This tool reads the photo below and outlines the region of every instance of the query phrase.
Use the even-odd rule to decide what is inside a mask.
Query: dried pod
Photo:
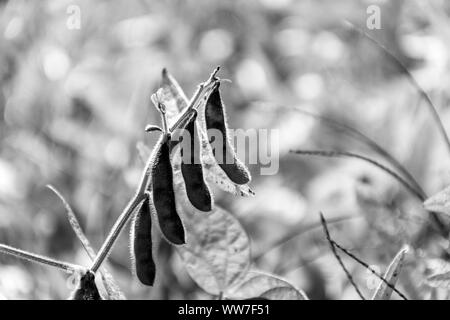
[[[70,300],[103,300],[99,293],[98,289],[95,283],[95,275],[92,271],[88,271],[81,276],[78,286],[72,294]]]
[[[185,238],[184,227],[176,209],[175,195],[173,183],[173,177],[172,166],[170,160],[169,141],[166,136],[163,141],[159,146],[155,155],[151,174],[152,178],[152,200],[158,219],[159,224],[161,231],[167,240],[174,244],[179,245],[185,243]]]
[[[229,141],[227,129],[225,109],[221,99],[219,88],[220,84],[217,85],[209,97],[205,107],[205,118],[206,126],[209,142],[212,146],[213,139],[221,139],[217,144],[223,148],[220,150],[215,150],[214,146],[213,148],[214,157],[221,168],[226,174],[230,180],[239,185],[247,184],[250,180],[250,173],[243,163],[238,159],[232,146]],[[217,132],[221,135],[214,135],[213,132]]]
[[[189,143],[185,143],[183,149],[181,150],[182,154],[181,170],[186,189],[187,196],[192,205],[198,210],[207,212],[212,210],[212,198],[208,187],[204,179],[201,161],[201,147],[195,120],[196,120],[196,114],[191,120],[186,127],[186,130],[189,134],[190,139]],[[189,151],[189,159],[184,159],[184,151]],[[190,150],[185,150],[186,146],[190,148]]]
[[[152,226],[150,204],[148,196],[143,202],[140,207],[132,222],[131,233],[131,246],[132,260],[134,264],[134,269],[139,280],[145,285],[152,286],[155,280],[156,268],[153,258],[152,251],[152,237],[151,232]]]

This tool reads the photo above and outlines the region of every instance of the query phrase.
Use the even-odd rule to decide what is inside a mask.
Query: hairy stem
[[[322,213],[320,213],[321,223],[323,227],[326,237],[327,241],[328,241],[333,254],[344,271],[349,281],[354,288],[357,293],[361,298],[363,300],[365,300],[365,298],[360,290],[354,281],[353,277],[345,266],[341,258],[338,254],[333,241],[330,236],[326,221]]]
[[[66,262],[56,260],[51,258],[36,254],[16,248],[6,245],[0,243],[0,252],[17,257],[21,259],[40,264],[54,267],[64,271],[68,273],[74,273],[75,271],[83,269],[84,267],[73,264]]]

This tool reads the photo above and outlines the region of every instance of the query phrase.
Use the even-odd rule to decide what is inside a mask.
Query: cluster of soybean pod
[[[172,136],[173,130],[167,125],[166,107],[155,93],[151,99],[161,115],[163,128],[153,125],[146,126],[146,132],[159,132],[160,138],[154,147],[150,156],[148,165],[150,177],[146,187],[145,196],[132,220],[131,233],[131,245],[133,268],[140,282],[151,287],[155,281],[156,267],[153,257],[152,244],[152,218],[156,217],[163,236],[168,242],[174,245],[185,245],[185,232],[182,220],[177,210],[176,199],[177,195],[174,189],[172,153],[184,151],[176,149],[180,141]],[[201,160],[201,143],[198,131],[206,129],[209,144],[220,136],[222,140],[219,144],[224,149],[217,152],[212,148],[213,154],[217,163],[230,180],[236,184],[241,185],[249,183],[251,178],[248,170],[245,166],[237,157],[233,147],[230,142],[227,125],[225,108],[220,95],[220,79],[216,77],[218,67],[209,78],[208,83],[212,83],[211,90],[200,99],[204,99],[204,123],[198,120],[196,104],[191,104],[181,111],[180,116],[172,128],[187,130],[190,138],[190,162],[182,158],[180,166],[188,200],[198,211],[209,212],[214,205],[210,190],[205,180]],[[72,299],[102,299],[95,284],[95,274],[91,271],[87,271],[81,278],[77,288],[72,295]],[[222,134],[219,136],[210,136],[211,129]],[[163,69],[163,79],[169,80],[167,72]]]
[[[161,136],[154,148],[151,157],[151,177],[147,195],[133,221],[132,226],[132,248],[136,273],[140,281],[146,285],[153,285],[155,277],[155,265],[152,255],[152,239],[151,235],[152,213],[156,215],[160,229],[165,239],[170,243],[176,245],[181,245],[185,243],[185,233],[182,221],[176,207],[176,197],[173,181],[173,169],[171,161],[171,154],[179,143],[179,140],[173,140],[165,119],[165,105],[156,99],[155,103],[163,118],[163,130],[153,126],[147,126],[147,131],[161,131]],[[217,161],[221,168],[235,184],[247,184],[250,180],[250,175],[247,169],[237,158],[228,138],[225,112],[219,90],[220,86],[219,79],[214,79],[216,82],[206,102],[205,109],[205,121],[207,135],[210,129],[219,130],[222,134],[223,152],[214,152]],[[211,211],[213,204],[211,193],[203,175],[203,169],[200,158],[200,142],[198,131],[197,111],[193,110],[185,128],[188,132],[191,140],[189,144],[191,161],[181,161],[181,171],[188,199],[196,209],[206,212]],[[225,160],[228,158],[234,159],[229,163]],[[214,138],[208,135],[209,142]],[[230,157],[229,153],[233,153]]]

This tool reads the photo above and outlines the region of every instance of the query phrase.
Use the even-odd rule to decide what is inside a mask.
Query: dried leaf
[[[236,285],[245,274],[250,264],[250,247],[249,238],[236,218],[223,209],[216,206],[208,213],[186,215],[185,221],[187,232],[187,241],[185,246],[177,248],[183,260],[188,273],[199,286],[212,295],[218,295],[234,285]]]
[[[229,291],[228,296],[234,299],[240,299],[263,298],[273,300],[306,300],[308,299],[304,292],[296,288],[287,281],[270,274],[252,270],[248,272],[244,279],[240,284]]]
[[[174,121],[177,117],[181,110],[185,109],[188,104],[188,100],[185,94],[173,76],[164,68],[162,72],[162,83],[161,88],[157,91],[157,95],[160,102],[164,104],[166,108],[166,113],[169,124],[172,125]]]
[[[449,186],[444,189],[436,194],[427,199],[423,204],[425,209],[429,211],[444,213],[445,214],[450,215],[450,186]]]
[[[445,272],[447,273],[442,273],[433,275],[427,278],[426,282],[428,282],[426,283],[432,287],[450,289],[450,272]]]
[[[96,254],[94,250],[89,241],[84,233],[74,212],[71,207],[66,200],[58,190],[50,185],[46,186],[55,193],[60,199],[65,207],[69,222],[78,239],[79,239],[83,246],[86,252],[92,261],[95,259]],[[102,281],[106,291],[109,300],[124,300],[125,298],[124,294],[122,293],[111,274],[105,268],[101,268],[100,272],[102,277]]]
[[[385,274],[384,275],[384,279],[394,287],[397,281],[404,261],[405,255],[408,251],[410,249],[406,246],[399,251],[390,264]],[[380,280],[380,284],[374,294],[372,300],[389,300],[392,294],[393,289],[388,286],[384,281]]]

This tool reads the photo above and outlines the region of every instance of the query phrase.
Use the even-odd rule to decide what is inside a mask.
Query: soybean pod
[[[203,169],[201,161],[201,147],[195,120],[197,115],[195,114],[185,128],[189,140],[181,145],[183,145],[181,150],[182,154],[181,170],[186,190],[187,196],[191,204],[198,210],[206,212],[211,211],[212,205],[212,198],[210,192],[203,175]]]
[[[249,171],[241,161],[236,156],[234,149],[230,143],[228,133],[225,110],[219,91],[220,84],[219,82],[208,98],[205,108],[205,119],[208,138],[210,144],[213,150],[214,157],[221,168],[231,181],[239,185],[247,184],[251,179]],[[215,144],[218,147],[214,147]]]
[[[78,286],[72,294],[70,299],[75,300],[102,300],[102,297],[101,297],[95,282],[95,275],[92,271],[88,271],[81,276]]]
[[[132,222],[131,233],[131,251],[133,259],[132,260],[134,264],[133,266],[137,276],[141,283],[145,285],[152,286],[154,283],[156,271],[156,267],[154,261],[152,251],[152,225],[150,203],[149,196],[143,202],[140,207]]]
[[[180,245],[185,243],[185,234],[183,225],[176,208],[175,195],[173,183],[173,176],[172,167],[170,159],[169,142],[169,135],[166,135],[156,151],[151,173],[152,195],[152,200],[157,216],[161,231],[167,240],[173,244]]]

